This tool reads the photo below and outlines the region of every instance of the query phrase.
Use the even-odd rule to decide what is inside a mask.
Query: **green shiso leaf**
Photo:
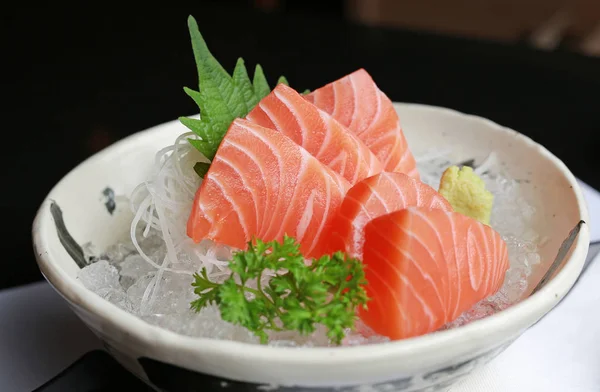
[[[199,80],[198,91],[188,88],[184,88],[185,93],[193,99],[200,111],[200,119],[180,117],[181,123],[199,136],[201,140],[189,139],[190,144],[200,151],[209,160],[213,159],[224,136],[234,119],[244,117],[253,109],[260,100],[270,93],[270,88],[261,66],[257,64],[252,83],[242,58],[238,60],[231,76],[212,54],[199,30],[197,22],[193,17],[189,15],[188,26]],[[286,77],[281,77],[279,81],[287,83]]]
[[[199,177],[204,178],[204,177],[208,171],[209,170],[210,164],[205,162],[197,162],[194,166],[194,170],[198,175]]]
[[[285,85],[289,86],[289,83],[285,76],[280,76],[277,82],[277,85],[281,84],[285,84]]]

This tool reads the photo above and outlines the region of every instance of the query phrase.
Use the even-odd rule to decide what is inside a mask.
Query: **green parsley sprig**
[[[327,335],[333,343],[340,344],[345,335],[345,328],[353,328],[357,318],[356,309],[360,306],[366,307],[368,299],[363,286],[367,284],[362,262],[357,259],[347,257],[341,252],[324,256],[307,265],[294,239],[286,236],[282,242],[274,241],[266,243],[259,240],[248,243],[248,250],[235,253],[229,264],[231,275],[221,284],[210,281],[205,269],[194,275],[195,279],[192,285],[198,297],[191,305],[194,310],[199,311],[210,304],[215,304],[219,307],[222,318],[226,321],[243,326],[254,333],[265,344],[268,340],[267,330],[279,331],[294,330],[306,335],[313,333],[317,324],[322,324],[328,329]],[[263,276],[268,271],[275,272],[266,285],[261,284]],[[247,285],[254,282],[254,288]]]

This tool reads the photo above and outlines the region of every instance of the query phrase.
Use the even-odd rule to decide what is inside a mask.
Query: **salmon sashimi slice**
[[[298,240],[303,255],[310,257],[320,238],[328,229],[331,219],[337,211],[350,185],[346,180],[320,162],[304,149],[280,132],[260,126],[243,119],[235,119],[228,130],[195,197],[187,226],[187,235],[197,242],[205,238],[240,249],[245,249],[249,240],[258,239],[265,241],[282,240],[285,234]]]
[[[369,74],[364,69],[360,69],[338,80],[328,84],[308,94],[305,98],[323,110],[330,114],[343,125],[352,130],[378,158],[383,164],[386,171],[401,172],[415,178],[419,178],[415,160],[409,148],[400,124],[398,115],[391,101],[377,86]]]
[[[360,318],[376,332],[394,339],[400,339],[422,335],[436,330],[451,321],[483,299],[497,292],[503,284],[509,265],[507,247],[501,236],[490,227],[460,213],[419,207],[411,207],[406,209],[381,216],[369,222],[365,227],[365,242],[363,258],[368,283],[365,288],[371,300],[367,310],[360,310]]]
[[[259,125],[280,131],[304,148],[321,162],[342,176],[352,184],[362,179],[383,171],[383,166],[379,160],[360,139],[331,116],[303,98],[299,93],[284,84],[279,84],[269,95],[262,99],[256,107],[247,115],[246,119]]]
[[[364,242],[364,226],[371,220],[382,215],[412,206],[423,207],[431,209],[436,208],[453,211],[447,200],[431,187],[420,181],[412,178],[405,174],[393,172],[382,172],[358,182],[347,193],[338,212],[333,220],[331,236],[322,239],[327,243],[319,246],[325,248],[325,254],[340,250],[345,252],[353,257],[362,258],[362,250]]]

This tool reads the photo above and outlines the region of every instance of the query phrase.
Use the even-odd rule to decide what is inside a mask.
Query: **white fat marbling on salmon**
[[[330,187],[330,182],[326,180],[325,196],[324,198],[325,202],[324,215],[328,216],[330,211],[331,205],[331,198],[332,190]],[[321,220],[318,230],[318,235],[314,236],[312,241],[309,246],[309,249],[312,251],[317,244],[319,238],[323,232],[326,222],[325,220]],[[339,192],[340,199],[344,195],[346,188],[340,186],[333,191]]]
[[[307,95],[306,99],[331,115],[356,134],[384,165],[386,171],[394,171],[406,173],[413,177],[418,178],[415,159],[409,149],[396,112],[391,101],[376,85],[366,70],[360,69]]]
[[[291,139],[278,131],[260,126],[246,120],[237,119],[232,124],[226,135],[196,196],[188,224],[188,234],[196,243],[205,238],[237,248],[244,248],[249,240],[259,238],[264,241],[281,240],[285,234],[295,237],[300,244],[301,251],[308,257],[314,256],[320,240],[350,185],[345,179],[325,166]]]
[[[244,219],[243,215],[240,210],[240,206],[232,200],[232,196],[227,189],[216,177],[213,181],[215,185],[219,188],[223,197],[231,206],[232,210],[238,218],[239,224],[245,235],[248,239],[249,235],[246,223]]]
[[[471,287],[474,290],[478,290],[481,285],[483,276],[484,269],[480,258],[481,252],[479,248],[478,242],[470,227],[467,232],[466,245],[467,243],[468,267],[469,275]]]
[[[230,147],[236,149],[238,154],[243,154],[249,157],[255,164],[261,175],[260,179],[262,183],[257,187],[253,187],[252,191],[254,192],[258,189],[266,189],[267,185],[265,180],[267,177],[261,165],[257,164],[259,161],[258,157],[251,151],[238,144],[234,141],[230,140],[226,140],[224,144],[225,146]],[[255,197],[256,202],[255,206],[257,214],[257,222],[266,222],[266,215],[268,210],[265,206],[271,205],[271,193],[267,193],[267,197],[262,200],[257,196]],[[263,213],[261,217],[258,216],[259,209],[262,209]],[[258,230],[263,230],[264,228],[262,225],[258,227]]]
[[[457,294],[455,298],[456,298],[456,302],[453,309],[452,316],[457,317],[459,313],[460,298],[462,294],[462,279],[458,278],[453,281],[456,285],[456,290]],[[452,236],[452,243],[454,244],[458,243],[456,226],[454,221],[448,213],[445,216],[449,223],[450,228],[450,232]],[[454,246],[451,246],[450,249],[453,253],[453,258],[455,265],[455,271],[460,271],[461,267],[459,263],[459,252],[463,248],[458,248]]]
[[[434,331],[454,319],[480,301],[495,293],[503,283],[503,274],[508,268],[508,255],[506,246],[499,234],[488,226],[456,212],[420,207],[409,207],[374,219],[365,226],[365,237],[363,261],[366,265],[366,277],[370,283],[366,288],[368,294],[376,292],[378,296],[370,304],[370,308],[361,312],[361,319],[378,333],[397,339],[415,336]],[[421,299],[409,297],[407,282],[387,278],[388,284],[384,286],[378,279],[372,280],[373,276],[387,274],[393,269],[404,275]],[[398,323],[400,315],[389,314],[393,301],[402,300],[402,306],[414,323],[410,329],[405,322]],[[388,312],[381,314],[377,301],[382,301],[388,308]],[[392,323],[384,322],[387,317]]]
[[[343,150],[338,153],[338,155],[333,158],[328,164],[332,167],[337,167],[340,174],[344,175],[346,172],[347,165],[349,158],[349,154],[345,151]],[[354,181],[354,178],[352,178],[352,181]]]
[[[442,268],[446,270],[446,277],[444,291],[445,293],[443,297],[446,299],[445,304],[447,309],[454,296],[453,294],[453,290],[450,290],[450,286],[452,278],[450,275],[450,270],[447,265],[448,259],[444,253],[443,257],[434,257],[432,252],[428,247],[428,250],[431,256],[437,264],[439,268]],[[415,210],[415,215],[425,222],[430,227],[434,234],[438,242],[441,246],[441,249],[444,250],[443,243],[443,239],[440,231],[435,224],[429,217],[422,213],[418,210]],[[447,311],[445,316],[448,316],[449,311]]]
[[[301,130],[300,146],[305,146],[305,141],[308,140],[308,126],[305,122],[303,117],[299,115],[296,108],[292,102],[283,94],[282,94],[280,89],[274,89],[273,93],[285,106],[290,112],[297,122]]]
[[[376,289],[372,290],[372,296],[376,298],[386,294],[389,292],[394,300],[393,303],[396,307],[402,319],[404,329],[405,328],[413,328],[410,316],[409,318],[406,310],[404,309],[403,302],[401,299],[401,293],[399,293],[391,287],[387,279],[386,279],[376,272],[372,272],[371,279],[380,283],[383,289],[384,289],[388,292],[383,293]],[[375,307],[378,309],[378,313],[384,315],[383,317],[387,317],[385,315],[389,314],[389,309],[382,302],[376,302],[370,305]]]
[[[257,190],[248,182],[243,169],[239,168],[236,164],[230,161],[226,158],[222,157],[220,161],[227,165],[238,175],[242,182],[246,190],[250,192],[252,196],[252,203],[247,204],[251,207],[254,212],[255,218],[255,222],[259,222],[258,210],[259,202],[260,204],[259,198],[257,195]],[[246,222],[246,218],[243,218],[243,221]],[[245,227],[246,234],[247,232]]]
[[[424,260],[417,260],[414,256],[403,249],[396,243],[390,243],[395,249],[407,259],[411,261],[419,272],[430,284],[436,294],[440,307],[444,309],[444,317],[448,316],[447,315],[444,298],[440,291],[439,284],[440,282],[433,279],[434,278],[421,267]],[[416,235],[413,231],[407,230],[403,227],[396,225],[397,228],[415,242],[419,244],[422,248],[426,250],[432,261],[436,262],[436,258],[432,250],[428,247],[426,242],[421,239],[420,236]],[[380,233],[383,239],[386,233]],[[431,228],[435,231],[435,228]],[[439,267],[439,263],[437,263]]]
[[[382,172],[360,181],[352,187],[346,195],[339,212],[334,219],[331,246],[330,252],[341,250],[360,258],[362,254],[362,245],[364,241],[363,227],[368,221],[384,214],[403,209],[409,206],[424,206],[435,205],[439,208],[451,210],[451,206],[444,198],[431,187],[404,174],[391,172]]]
[[[383,165],[375,155],[357,136],[329,114],[317,107],[288,86],[280,84],[248,114],[247,119],[256,124],[277,130],[287,136],[321,162],[353,184],[360,180],[383,170]]]
[[[318,150],[314,156],[317,157],[323,156],[329,147],[332,143],[333,133],[331,132],[327,132]],[[325,116],[329,116],[324,112],[319,110],[320,117],[324,124],[325,122]]]
[[[408,278],[400,271],[397,265],[390,263],[389,259],[385,257],[377,249],[373,249],[373,254],[377,255],[380,261],[388,265],[402,282],[405,286],[406,290],[411,292],[418,301],[422,308],[424,312],[427,316],[429,321],[429,326],[433,325],[434,321],[436,317],[430,305],[423,297]],[[396,289],[389,292],[394,297],[396,297],[395,293]],[[399,303],[406,303],[406,299],[401,298]],[[413,264],[417,265],[414,260],[410,259]],[[387,283],[386,287],[390,287]],[[372,272],[374,276],[375,273]],[[397,247],[394,248],[398,249]]]
[[[384,180],[388,183],[393,185],[393,187],[396,192],[396,196],[400,198],[401,202],[402,206],[407,204],[407,200],[405,195],[405,191],[406,192],[411,190],[409,188],[401,189],[399,184],[390,177],[390,174],[386,173],[382,173],[382,175],[378,180],[377,184],[380,185],[382,180]],[[389,207],[386,206],[386,211],[389,212]],[[419,200],[417,200],[418,204]]]
[[[278,180],[279,183],[274,194],[274,198],[276,202],[276,208],[279,206],[282,198],[279,192],[282,190],[283,172],[284,169],[282,159],[281,152],[279,151],[279,147],[270,142],[266,137],[255,130],[245,125],[238,122],[238,126],[248,132],[247,137],[252,136],[265,145],[271,151],[272,155],[276,157],[277,163],[277,170],[279,173]],[[271,219],[268,219],[269,215],[265,208],[264,223],[269,222],[266,230],[265,231],[268,237],[273,228],[273,224],[277,224],[271,214]]]
[[[371,193],[365,204],[367,205],[371,202],[372,198],[375,198],[378,202],[384,209],[386,214],[387,213],[391,212],[390,206],[389,205],[385,200],[383,196],[379,193],[379,188],[371,186],[370,184],[367,185],[371,191]],[[402,198],[404,203],[404,198],[403,194],[399,193],[398,192],[398,197]]]

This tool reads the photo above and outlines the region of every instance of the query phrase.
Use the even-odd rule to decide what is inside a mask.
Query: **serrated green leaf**
[[[277,82],[277,86],[279,84],[284,84],[288,86],[289,86],[289,83],[285,76],[281,75],[283,76],[280,76]]]
[[[305,90],[300,94],[305,95],[310,94],[311,91],[308,89]]]
[[[186,117],[180,117],[179,120],[183,124],[203,140],[210,139],[212,132],[210,124],[199,119],[192,118]]]
[[[230,124],[234,118],[232,107],[234,107],[229,105],[240,105],[241,103],[228,102],[233,93],[234,88],[231,82],[227,85],[219,85],[214,81],[207,77],[203,80],[199,94],[199,98],[203,104],[200,107],[200,113],[201,121],[213,124]],[[215,138],[222,138],[225,132],[221,129],[212,126],[217,133]]]
[[[194,166],[194,170],[198,175],[200,178],[204,178],[210,167],[210,164],[205,162],[197,162]]]
[[[253,79],[253,86],[255,93],[260,100],[267,96],[270,92],[270,88],[267,81],[262,68],[258,63],[255,68],[255,71]]]
[[[238,58],[233,74],[233,82],[244,99],[246,114],[259,102],[258,97],[254,94],[254,89],[248,75],[243,58]]]
[[[185,87],[185,92],[191,97],[200,109],[201,119],[196,122],[185,120],[180,121],[186,126],[201,137],[202,141],[195,141],[191,143],[210,160],[213,159],[220,144],[229,127],[234,119],[245,117],[256,105],[263,98],[271,92],[263,71],[258,64],[251,83],[243,59],[239,58],[232,75],[228,74],[224,67],[214,58],[200,32],[196,20],[189,15],[188,24],[198,75],[198,91]],[[287,80],[279,78],[287,84]]]
[[[201,117],[204,112],[208,112],[208,109],[202,95],[198,91],[191,89],[187,87],[184,87],[184,92],[190,97],[191,97],[199,108]],[[204,123],[209,124],[209,121]],[[209,114],[210,113],[207,113],[207,118]]]
[[[235,106],[235,102],[231,101],[238,99],[234,95],[234,87],[230,76],[218,61],[217,61],[209,50],[205,41],[199,30],[196,20],[191,16],[188,17],[188,25],[195,59],[197,67],[199,83],[199,91],[207,94],[215,99],[219,98],[222,103],[228,108]],[[211,91],[203,91],[207,89]]]
[[[197,64],[201,64],[210,59],[212,65],[214,69],[220,73],[224,77],[228,77],[229,75],[219,62],[217,61],[209,50],[207,45],[203,37],[200,32],[196,21],[194,17],[190,15],[188,18],[188,28],[191,36],[194,53]]]
[[[186,117],[180,117],[179,120],[184,125],[201,138],[201,140],[188,138],[188,142],[204,155],[207,159],[212,160],[216,151],[214,147],[215,142],[214,137],[215,134],[212,130],[211,124],[200,120]]]
[[[199,78],[199,92],[191,89],[185,89],[186,93],[194,100],[200,109],[201,122],[211,125],[205,129],[204,135],[199,135],[203,138],[204,153],[211,160],[229,126],[234,119],[243,115],[247,110],[242,96],[238,93],[231,77],[218,62],[210,52],[199,30],[195,20],[191,15],[188,19],[188,25]]]
[[[212,146],[208,143],[202,140],[192,139],[188,139],[188,142],[199,151],[208,158],[211,159],[213,158],[209,155],[212,151]]]

